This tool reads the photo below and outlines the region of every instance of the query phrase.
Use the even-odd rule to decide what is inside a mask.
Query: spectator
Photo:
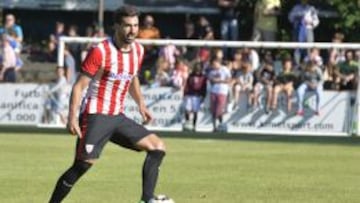
[[[152,82],[151,87],[157,87],[164,86],[168,86],[170,82],[170,77],[168,73],[169,69],[169,64],[164,58],[160,57],[157,59],[156,68],[157,70],[154,79],[153,84]],[[148,81],[152,78],[148,77],[150,78],[145,78],[147,79],[146,83],[151,83],[151,81]]]
[[[239,30],[238,21],[238,15],[239,15],[237,7],[240,0],[218,0],[217,2],[221,12],[221,39],[224,40],[230,40],[234,41],[238,40],[238,34]],[[227,49],[224,49],[224,53],[226,58],[228,58],[228,54],[232,56],[233,52],[232,50],[229,54]]]
[[[317,48],[311,48],[309,52],[309,55],[304,58],[304,61],[305,63],[312,62],[320,68],[322,68],[323,64],[323,60],[321,56],[320,55],[320,50]]]
[[[197,39],[197,37],[195,31],[195,26],[193,22],[189,19],[185,22],[184,28],[185,26],[185,32],[184,39],[190,39],[188,40]],[[193,61],[196,57],[198,49],[196,47],[188,46],[189,47],[183,46],[182,49],[183,54],[184,58],[188,60],[189,61]]]
[[[20,25],[16,24],[16,19],[14,15],[12,14],[7,14],[5,18],[5,24],[3,28],[0,28],[0,34],[6,33],[7,35],[10,29],[11,30],[15,31],[16,35],[16,40],[20,45],[20,47],[23,40],[23,34],[22,27]]]
[[[15,30],[11,29],[9,29],[7,39],[11,47],[12,47],[16,54],[16,65],[15,70],[18,71],[22,68],[23,64],[23,62],[20,56],[21,52],[21,44],[16,40],[17,36]]]
[[[51,34],[50,34],[49,38],[48,47],[48,60],[54,62],[56,61],[57,55],[57,51],[59,40],[59,39],[61,36],[65,36],[65,25],[63,22],[57,21],[55,27],[55,32]]]
[[[277,17],[280,13],[281,1],[279,0],[257,0],[255,7],[254,16],[254,20],[255,24],[254,27],[253,40],[256,41],[276,41],[276,35],[278,27],[277,22]]]
[[[108,37],[108,36],[105,31],[104,27],[97,27],[97,28],[93,36],[93,37],[100,38],[104,38]]]
[[[196,34],[198,39],[207,40],[213,40],[214,38],[214,34],[213,29],[208,20],[205,16],[200,16],[198,20],[198,23],[196,29]],[[211,53],[210,54],[211,50],[207,47],[200,47],[198,53],[198,58],[199,58],[201,62],[205,63],[209,60]]]
[[[251,101],[251,96],[250,94],[253,88],[254,78],[253,76],[251,64],[248,62],[243,62],[241,71],[239,71],[235,77],[234,88],[233,87],[234,93],[233,92],[234,98],[234,104],[233,109],[235,109],[239,106],[240,102],[240,96],[243,92],[247,94],[248,96],[248,105],[250,105]]]
[[[83,46],[81,48],[81,62],[85,59],[89,49],[97,43],[85,43],[87,44],[83,44]],[[95,33],[93,26],[87,26],[85,32],[85,37],[94,37]]]
[[[229,63],[229,66],[231,70],[232,82],[231,80],[230,88],[232,91],[232,96],[236,95],[235,94],[235,90],[234,86],[236,82],[236,79],[238,75],[242,74],[243,62],[242,54],[242,50],[240,49],[235,49],[234,53],[232,57],[232,59]],[[233,99],[232,97],[232,102],[234,102]]]
[[[301,83],[297,90],[298,100],[298,109],[297,114],[301,116],[305,115],[304,114],[303,105],[305,93],[308,91],[314,91],[316,95],[316,105],[315,114],[318,115],[320,114],[320,105],[321,97],[323,90],[323,77],[321,69],[313,62],[309,61],[311,62],[306,63],[305,69],[303,73],[302,71],[301,80],[300,78]]]
[[[143,84],[147,82],[142,79],[145,78],[145,72],[150,72],[151,77],[154,77],[155,74],[157,74],[155,69],[154,69],[157,57],[158,57],[158,51],[157,47],[146,45],[148,46],[144,46],[145,50],[145,53],[142,65],[140,76],[140,82]],[[159,29],[155,26],[155,22],[154,18],[150,15],[146,15],[143,20],[142,26],[140,27],[139,31],[138,38],[143,39],[159,39],[161,35]]]
[[[15,50],[14,50],[10,44],[9,37],[7,34],[2,34],[1,37],[1,53],[2,61],[0,69],[0,81],[7,82],[16,82],[16,70],[15,70],[17,63],[17,58]]]
[[[46,119],[48,122],[54,119],[57,124],[56,116],[58,115],[60,119],[61,123],[65,125],[67,121],[65,114],[66,109],[67,105],[68,97],[70,91],[70,87],[68,85],[65,74],[65,70],[63,68],[59,67],[56,69],[57,75],[57,80],[54,86],[49,90],[48,95],[49,99],[48,103],[50,104],[51,109],[50,118],[52,119]]]
[[[160,37],[160,32],[158,28],[156,26],[155,28],[155,23],[154,18],[150,15],[146,15],[144,18],[143,24],[139,31],[138,38],[143,39],[159,39]]]
[[[259,54],[252,48],[250,48],[246,47],[245,49],[244,47],[242,54],[243,52],[243,57],[242,55],[243,60],[248,61],[251,63],[252,69],[254,71],[255,71],[260,67],[260,63]]]
[[[292,109],[292,103],[291,99],[294,91],[294,83],[296,82],[297,78],[296,74],[293,70],[292,60],[291,57],[285,57],[283,60],[282,64],[283,70],[276,78],[274,85],[273,92],[273,98],[271,108],[272,110],[276,110],[277,108],[278,99],[279,93],[283,92],[286,96],[287,106],[287,113],[290,113]]]
[[[225,113],[227,102],[227,98],[229,91],[229,85],[231,81],[231,74],[228,68],[222,65],[220,60],[216,59],[217,58],[212,58],[210,62],[212,69],[209,73],[208,78],[211,84],[210,93],[211,91],[210,100],[210,107],[212,116],[213,130],[218,131],[223,128],[223,114]],[[217,125],[217,120],[219,121],[219,125]]]
[[[252,97],[252,102],[253,108],[257,108],[260,104],[259,103],[260,94],[264,88],[266,92],[266,100],[265,113],[269,113],[272,100],[273,87],[275,78],[275,72],[272,61],[265,61],[264,65],[256,72],[256,78],[255,76],[256,81],[254,87],[253,93],[251,97]]]
[[[196,33],[197,33],[198,39],[209,40],[213,40],[215,37],[213,29],[210,23],[206,17],[204,16],[200,16],[198,20],[197,30]]]
[[[185,59],[177,58],[175,66],[175,68],[172,73],[171,80],[171,86],[177,89],[183,90],[185,86],[189,73],[189,69],[187,65],[184,60]]]
[[[292,23],[293,27],[293,41],[300,42],[314,42],[314,29],[318,26],[320,21],[319,20],[315,7],[309,4],[308,3],[309,0],[301,0],[301,3],[294,6],[290,12],[288,16],[290,22]],[[295,54],[295,59],[298,65],[305,54],[303,50],[296,49]]]
[[[75,66],[76,70],[78,71],[80,70],[81,62],[81,56],[82,44],[76,43],[68,43],[67,46],[68,46],[68,50],[70,53],[74,58],[76,63]],[[68,29],[67,34],[70,37],[77,37],[79,36],[78,31],[78,27],[75,25],[70,25]]]
[[[345,50],[337,48],[331,48],[329,51],[329,63],[333,65],[335,65],[341,62],[345,61]],[[332,41],[332,43],[337,43],[335,44],[343,43],[344,37],[345,36],[341,33],[338,32],[334,34]]]
[[[169,44],[164,46],[160,49],[160,51],[159,56],[162,57],[169,62],[171,71],[173,69],[174,69],[175,64],[176,60],[176,57],[180,55],[181,54],[180,52],[174,44]]]
[[[195,132],[197,120],[197,115],[201,105],[203,102],[205,98],[207,89],[207,79],[203,72],[203,68],[201,62],[196,62],[193,69],[186,82],[184,91],[185,113],[185,120],[186,122],[184,126],[186,129],[189,128],[190,124],[190,116],[193,115],[192,125],[191,129]]]
[[[325,90],[339,90],[340,88],[340,75],[339,69],[336,64],[333,64],[333,63],[329,61],[330,62],[326,65],[323,73],[324,77],[324,84],[323,86]]]
[[[345,54],[345,61],[338,64],[339,70],[339,75],[341,80],[340,87],[341,90],[353,90],[357,88],[358,76],[358,63],[354,60],[354,56],[353,51],[349,50],[347,50]]]
[[[77,77],[76,64],[74,56],[73,56],[68,47],[69,46],[65,46],[64,53],[64,65],[65,77],[68,83],[69,84],[73,85]]]

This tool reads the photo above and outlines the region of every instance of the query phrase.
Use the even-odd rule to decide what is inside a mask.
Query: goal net
[[[276,42],[219,41],[161,39],[163,40],[138,40],[146,48],[146,55],[139,75],[146,104],[154,116],[154,120],[147,127],[154,130],[177,131],[187,130],[204,131],[225,131],[231,133],[241,133],[299,135],[340,136],[360,135],[359,122],[359,93],[358,83],[360,63],[360,44],[354,43],[310,43]],[[58,66],[64,66],[63,55],[66,43],[96,43],[104,40],[97,38],[75,37],[60,37],[58,60]],[[196,84],[196,76],[200,73],[207,79],[205,94],[191,92]],[[129,99],[125,109],[125,114],[141,123],[141,118],[134,103]],[[195,126],[193,121],[194,111],[198,111]],[[223,98],[226,104],[216,102],[218,98]],[[216,67],[224,71],[215,71]],[[216,82],[220,77],[222,82]],[[199,69],[199,73],[194,73]]]

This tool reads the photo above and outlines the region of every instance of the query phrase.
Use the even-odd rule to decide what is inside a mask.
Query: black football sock
[[[165,156],[165,152],[160,150],[154,150],[152,151],[148,151],[144,162],[142,176],[143,181],[142,186],[142,195],[141,200],[147,202],[154,196],[154,192],[159,172],[159,168],[163,158]]]
[[[185,120],[188,121],[189,121],[190,117],[190,113],[186,112],[185,115]]]
[[[74,162],[74,163],[59,179],[54,190],[50,200],[49,203],[60,203],[66,196],[70,191],[72,187],[76,182],[92,165],[92,164],[82,161],[78,160]]]
[[[193,119],[193,125],[195,128],[197,121],[197,113],[195,112],[193,116],[194,116]]]

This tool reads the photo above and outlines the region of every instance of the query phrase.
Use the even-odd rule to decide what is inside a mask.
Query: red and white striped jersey
[[[87,93],[82,103],[81,111],[84,113],[95,114],[95,113],[109,115],[117,115],[124,112],[124,101],[133,77],[137,75],[140,70],[144,52],[144,47],[137,42],[133,42],[131,45],[131,50],[128,52],[124,52],[117,49],[111,39],[106,39],[90,50],[82,65],[82,73],[92,77],[90,84],[87,90]]]

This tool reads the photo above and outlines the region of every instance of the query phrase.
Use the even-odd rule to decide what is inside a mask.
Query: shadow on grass
[[[287,135],[267,135],[247,134],[223,133],[201,132],[157,132],[160,137],[167,138],[199,139],[227,140],[244,141],[274,142],[299,144],[303,143],[314,144],[336,144],[341,145],[360,146],[360,137],[355,137],[347,136],[349,137],[322,136],[309,136]],[[47,134],[62,135],[69,134],[66,129],[62,128],[39,128],[32,126],[0,126],[0,133],[6,134],[9,133],[30,134]]]

